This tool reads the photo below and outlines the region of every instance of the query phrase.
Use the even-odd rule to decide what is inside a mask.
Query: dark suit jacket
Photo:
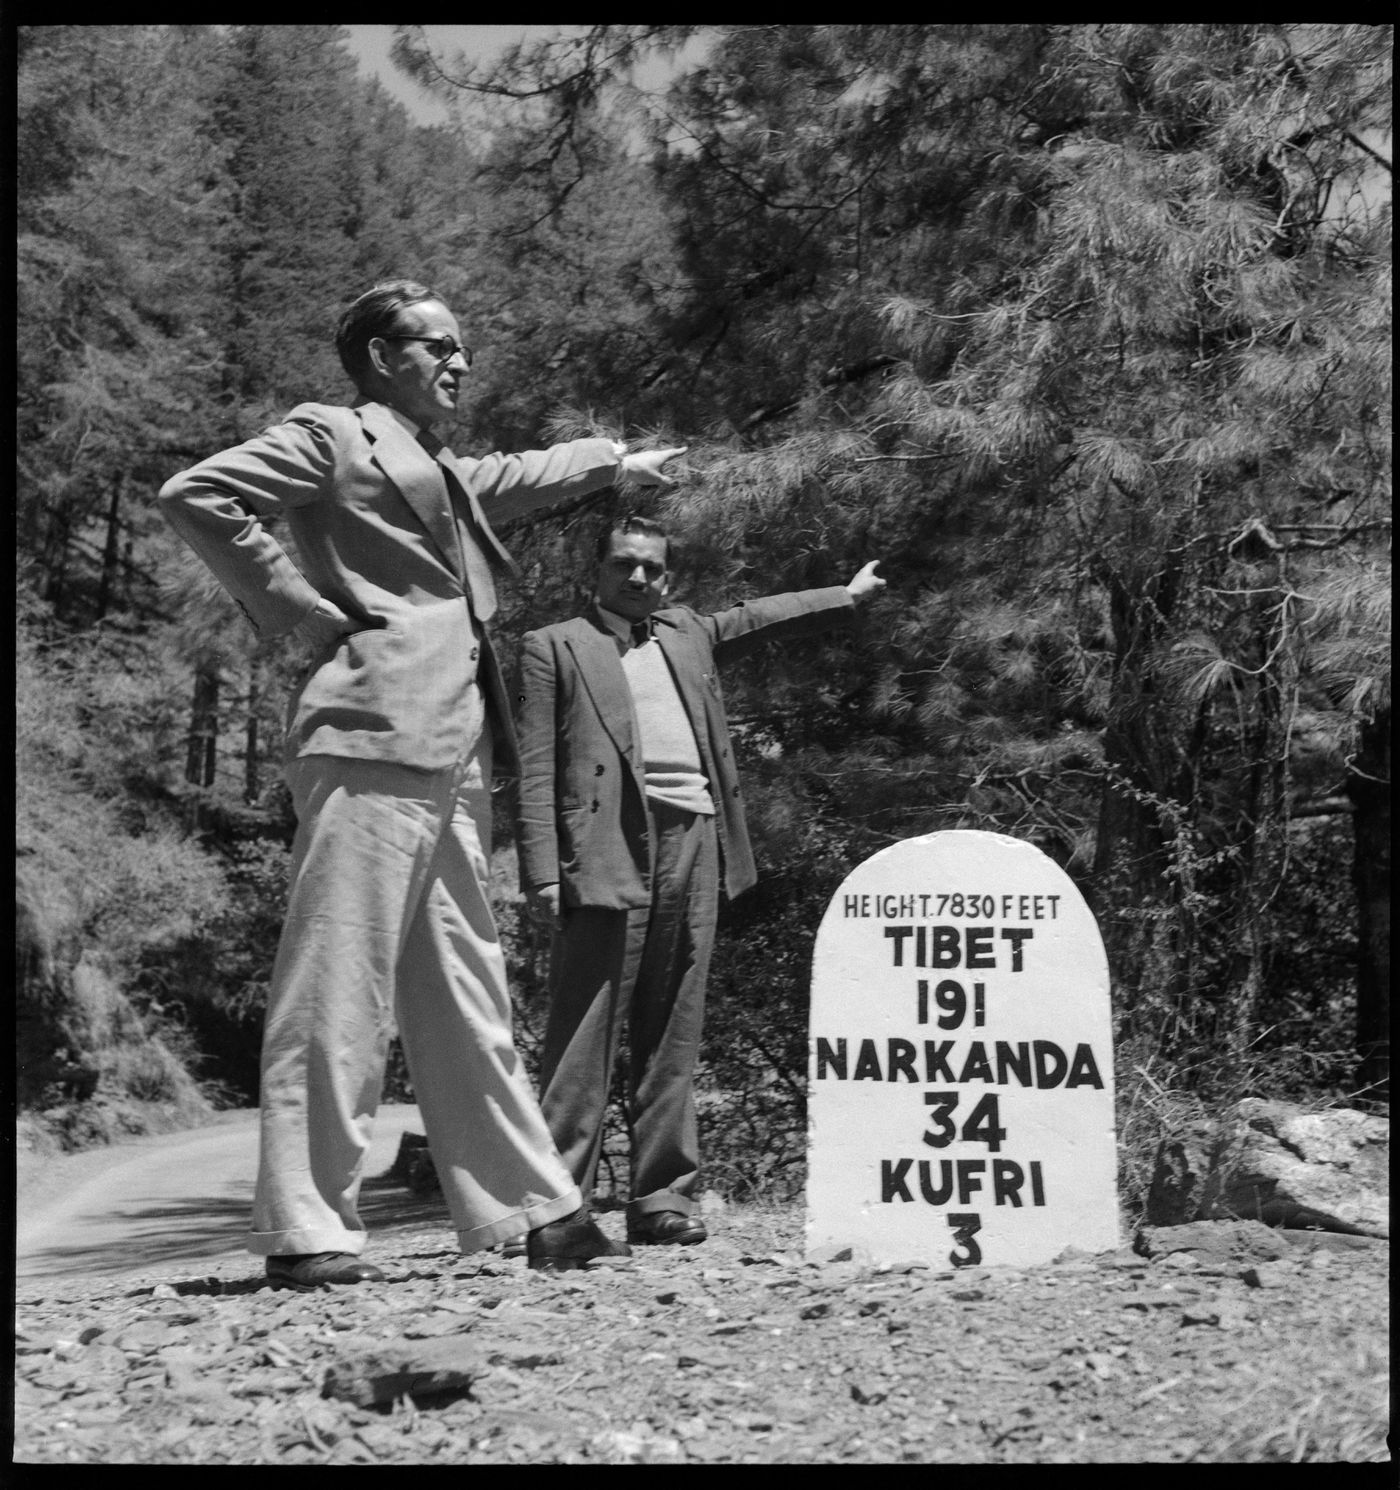
[[[532,888],[558,882],[564,907],[639,908],[650,902],[650,869],[644,769],[631,695],[614,635],[597,618],[581,617],[528,633],[524,639],[519,724],[521,767],[518,839],[523,883]],[[726,891],[732,898],[753,884],[756,878],[717,666],[770,640],[811,635],[850,621],[855,607],[844,586],[756,599],[708,616],[678,607],[655,612],[655,632],[692,725],[714,802]]]
[[[371,402],[348,408],[308,403],[295,408],[284,422],[171,478],[159,495],[164,514],[230,592],[262,639],[292,631],[324,595],[356,624],[356,630],[316,656],[289,710],[287,756],[318,754],[389,761],[430,770],[451,766],[470,742],[467,692],[478,673],[496,743],[496,760],[508,771],[517,767],[509,702],[488,636],[478,658],[459,544],[476,541],[496,566],[509,563],[489,525],[613,482],[620,462],[609,439],[582,440],[519,455],[492,455],[480,460],[439,457],[455,472],[462,492],[453,499],[436,462],[385,406]],[[281,518],[295,548],[285,550],[266,523]]]

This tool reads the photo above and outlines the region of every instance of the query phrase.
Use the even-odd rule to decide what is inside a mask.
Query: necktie
[[[493,577],[483,544],[479,541],[471,503],[452,469],[440,457],[446,445],[425,427],[418,434],[417,439],[421,446],[437,463],[455,515],[461,558],[473,614],[483,624],[493,616],[498,606]],[[462,532],[464,526],[468,531],[464,540]]]
[[[644,645],[651,639],[651,624],[649,620],[639,620],[631,624],[631,643],[634,648]]]

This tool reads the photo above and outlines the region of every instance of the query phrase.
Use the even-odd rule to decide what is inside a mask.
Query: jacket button
[[[591,804],[591,811],[595,813],[599,810],[599,802],[595,799]]]
[[[732,790],[732,794],[735,798],[740,796],[740,787],[736,785]]]
[[[478,660],[479,652],[478,648],[475,647],[471,649],[470,656],[470,660],[474,662]]]
[[[595,766],[595,775],[601,776],[605,771],[605,766],[600,763]]]

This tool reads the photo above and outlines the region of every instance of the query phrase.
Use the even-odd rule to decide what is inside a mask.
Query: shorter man
[[[532,916],[556,931],[551,954],[550,1003],[541,1068],[542,1108],[556,1145],[585,1197],[591,1196],[622,1022],[629,1026],[628,1098],[634,1137],[627,1230],[631,1243],[693,1244],[707,1236],[695,1209],[700,1169],[693,1077],[701,1039],[704,993],[722,883],[732,898],[756,879],[716,666],[768,641],[812,635],[851,621],[855,605],[885,587],[872,561],[848,585],[752,600],[712,615],[662,606],[670,583],[669,541],[661,527],[631,516],[602,537],[594,607],[584,616],[526,634],[522,662],[520,834],[521,872]]]

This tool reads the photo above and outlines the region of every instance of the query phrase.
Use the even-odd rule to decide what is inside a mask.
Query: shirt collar
[[[620,639],[630,643],[632,621],[606,610],[595,598],[592,604],[592,611],[599,624],[604,626]],[[648,617],[653,635],[657,633],[657,628],[662,625],[675,629],[677,624],[675,620],[666,614],[664,608],[654,612]]]
[[[608,610],[595,600],[594,605],[595,612],[601,623],[619,639],[625,642],[630,642],[632,622]]]
[[[421,432],[421,428],[392,406],[385,404],[383,406],[396,422],[416,440]]]

